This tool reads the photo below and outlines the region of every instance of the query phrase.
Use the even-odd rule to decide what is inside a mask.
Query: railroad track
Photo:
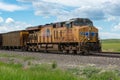
[[[83,56],[94,56],[98,57],[96,56],[103,57],[107,57],[116,58],[120,58],[120,52],[103,52],[97,53],[98,52],[93,52],[88,55],[78,54],[76,54],[72,53],[74,54],[66,54],[68,53],[62,55],[71,55],[76,56],[74,55],[78,56],[76,55]],[[58,52],[59,53],[54,53],[56,52],[50,54],[62,54]]]
[[[59,52],[58,53],[54,52],[55,53],[50,52],[50,54],[56,54],[67,55],[80,56],[92,56],[96,57],[94,56],[99,57],[107,57],[116,58],[120,58],[120,52],[104,52],[96,53],[98,52],[93,52],[88,55],[78,54],[73,54],[75,53],[71,54],[67,54],[69,53],[64,54]]]
[[[120,58],[120,52],[103,52],[99,53],[91,53],[92,56],[98,56],[105,57],[109,57]]]
[[[68,54],[69,53],[64,54],[60,52],[47,52],[49,53],[43,52],[33,52],[32,53],[36,54],[34,53],[41,53],[50,54],[54,54],[67,55],[80,56],[88,56],[101,57],[107,57],[116,58],[120,58],[120,52],[99,52],[101,53],[96,52],[92,52],[88,55],[78,54],[73,54],[75,53],[71,54],[70,53]],[[14,52],[28,52],[28,51],[14,50]],[[3,50],[6,51],[10,51],[8,50]],[[30,52],[30,53],[31,53],[31,52]]]

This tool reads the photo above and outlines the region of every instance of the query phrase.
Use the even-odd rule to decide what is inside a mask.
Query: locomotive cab
[[[101,48],[98,35],[98,29],[97,28],[93,26],[93,22],[91,20],[87,19],[78,19],[73,22],[73,23],[75,27],[78,27],[78,32],[79,40],[78,38],[79,42],[78,40],[79,46],[85,47],[84,48],[85,50],[90,51],[98,51],[96,52],[101,51]]]
[[[92,51],[101,51],[101,47],[98,36],[98,30],[97,28],[93,26],[93,22],[90,20],[86,18],[75,18],[77,19],[72,19],[66,22],[66,26],[67,34],[70,34],[66,36],[68,36],[68,38],[70,38],[74,39],[72,41],[75,45],[77,41],[77,45],[74,46],[78,46],[76,48],[76,51],[78,51],[78,53],[82,51],[82,52],[86,52],[87,50],[87,52]],[[71,34],[74,36],[69,35]],[[67,40],[71,41],[69,39]]]
[[[73,23],[74,26],[93,26],[93,22],[91,20],[87,19],[78,18],[74,20]]]

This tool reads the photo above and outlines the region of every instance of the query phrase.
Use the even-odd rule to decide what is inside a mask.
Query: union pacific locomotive
[[[10,49],[8,50],[15,49],[20,49],[28,51],[43,51],[48,52],[52,51],[61,52],[65,53],[88,54],[92,51],[99,52],[101,51],[101,46],[98,33],[98,29],[94,26],[93,27],[93,23],[90,19],[84,18],[75,18],[67,21],[52,23],[44,25],[35,26],[33,27],[29,27],[24,30],[19,31],[15,31],[2,34],[1,35],[0,40],[0,44],[2,49]]]

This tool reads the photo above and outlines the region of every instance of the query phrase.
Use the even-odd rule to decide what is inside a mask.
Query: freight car
[[[28,32],[24,30],[22,31],[15,31],[2,34],[2,48],[5,49],[21,49],[25,47],[23,46],[27,45],[25,43],[27,42],[25,42],[28,36]]]
[[[0,50],[2,47],[2,34],[0,34]]]
[[[93,26],[93,22],[89,19],[85,18],[74,18],[76,19],[71,19],[67,21],[62,22],[54,23],[43,25],[42,25],[35,27],[30,27],[26,29],[29,33],[28,40],[26,44],[26,50],[33,51],[42,51],[42,50],[47,52],[50,51],[61,51],[65,53],[78,53],[76,54],[85,53],[85,54],[90,52],[88,51],[95,51],[99,52],[101,51],[101,47],[98,34],[98,30],[97,28]]]

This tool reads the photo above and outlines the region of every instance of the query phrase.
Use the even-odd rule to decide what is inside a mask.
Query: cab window
[[[68,28],[72,28],[72,22],[68,23],[66,23],[66,27]]]
[[[76,26],[93,26],[93,25],[92,21],[86,19],[82,19],[80,20],[76,20],[72,23]]]

